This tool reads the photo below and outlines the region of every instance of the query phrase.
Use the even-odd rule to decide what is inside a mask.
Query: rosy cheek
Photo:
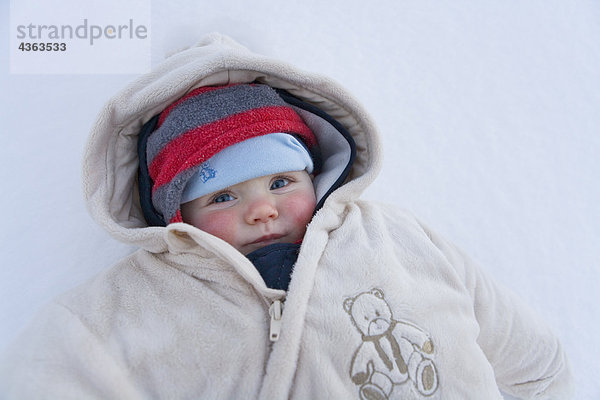
[[[285,211],[294,222],[295,226],[304,229],[311,219],[316,205],[316,201],[314,195],[310,194],[295,196],[289,198],[285,205]]]
[[[236,232],[236,217],[234,213],[225,211],[221,211],[199,217],[194,221],[194,225],[200,229],[222,239],[231,244],[235,244]]]

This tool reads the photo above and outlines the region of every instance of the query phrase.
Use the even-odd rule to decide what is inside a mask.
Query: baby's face
[[[220,238],[228,242],[245,255],[255,250],[273,243],[292,243],[300,241],[303,237],[307,226],[311,219],[316,205],[316,198],[311,176],[305,171],[295,171],[255,178],[232,186],[223,190],[208,194],[192,201],[181,205],[183,221]]]

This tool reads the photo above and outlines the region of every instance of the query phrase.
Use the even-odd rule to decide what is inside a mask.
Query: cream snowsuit
[[[508,291],[496,285],[460,251],[418,222],[414,217],[395,208],[361,201],[357,197],[375,177],[381,164],[381,147],[374,123],[356,100],[331,80],[252,53],[223,35],[212,34],[196,46],[176,54],[115,96],[103,109],[94,128],[85,154],[84,179],[86,201],[93,216],[114,238],[141,248],[88,283],[62,295],[41,312],[3,359],[0,368],[0,397],[11,399],[322,399],[502,399],[499,389],[522,398],[568,398],[570,377],[563,349],[548,328]],[[198,86],[254,81],[280,88],[328,113],[349,131],[356,142],[357,156],[345,184],[331,193],[310,224],[301,247],[288,292],[268,288],[250,261],[227,243],[184,222],[161,227],[148,227],[141,213],[137,191],[137,136],[142,125],[172,102]],[[327,148],[337,138],[320,136],[320,145]],[[331,155],[324,164],[324,171],[340,160]],[[318,132],[319,119],[306,122]],[[316,187],[320,198],[327,189]]]

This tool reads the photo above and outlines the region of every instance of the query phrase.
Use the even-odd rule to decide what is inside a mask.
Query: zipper
[[[283,304],[281,300],[276,300],[272,302],[269,308],[269,313],[271,317],[270,325],[269,338],[272,343],[278,341],[281,329],[281,321],[283,308]]]

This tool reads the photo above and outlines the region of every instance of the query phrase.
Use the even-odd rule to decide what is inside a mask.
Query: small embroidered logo
[[[204,183],[205,183],[209,180],[215,177],[217,171],[212,168],[209,163],[210,162],[205,162],[201,165],[201,169],[199,175],[203,182]]]

